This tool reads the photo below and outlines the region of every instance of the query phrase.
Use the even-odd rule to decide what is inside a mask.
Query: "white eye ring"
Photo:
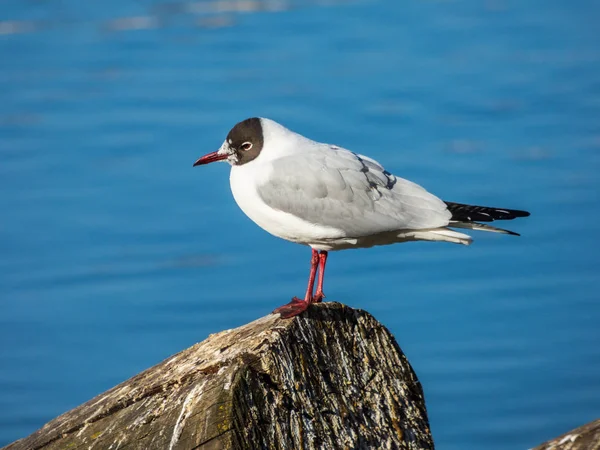
[[[247,141],[248,142],[244,142],[240,147],[242,150],[246,151],[250,150],[253,146],[253,144],[251,142]]]

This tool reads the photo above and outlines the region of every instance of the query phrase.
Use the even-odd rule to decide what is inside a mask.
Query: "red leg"
[[[313,292],[316,274],[319,265],[320,259],[319,254],[317,250],[312,249],[311,262],[311,268],[307,288],[305,295],[304,301],[308,303],[313,303]]]
[[[282,318],[290,318],[298,315],[308,308],[309,305],[314,302],[312,296],[316,274],[319,265],[320,257],[316,250],[312,249],[311,264],[307,289],[306,291],[304,300],[295,297],[287,304],[277,308],[272,313],[279,313]]]
[[[317,289],[314,297],[313,298],[313,302],[321,302],[325,296],[323,292],[323,283],[326,263],[328,255],[328,251],[321,251],[319,255],[319,264],[320,262],[319,276],[317,285]]]

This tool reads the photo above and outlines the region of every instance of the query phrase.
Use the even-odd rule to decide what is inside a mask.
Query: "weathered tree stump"
[[[366,312],[334,303],[317,304],[299,317],[285,321],[271,314],[239,328],[218,333],[51,421],[35,433],[6,447],[11,450],[64,449],[247,449],[433,449],[422,388],[407,359],[388,330]]]
[[[575,429],[556,438],[546,442],[531,450],[600,450],[600,419],[599,419]]]

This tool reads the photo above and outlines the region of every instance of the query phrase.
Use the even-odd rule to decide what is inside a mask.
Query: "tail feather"
[[[508,230],[496,227],[486,224],[474,222],[457,222],[451,221],[448,226],[450,227],[457,228],[469,229],[483,231],[499,233],[512,235],[517,236],[521,236],[518,233]]]
[[[443,227],[435,229],[427,230],[414,231],[406,233],[403,233],[402,237],[407,240],[441,241],[455,243],[457,244],[470,245],[472,241],[471,237],[465,234]],[[453,226],[451,223],[449,226]]]

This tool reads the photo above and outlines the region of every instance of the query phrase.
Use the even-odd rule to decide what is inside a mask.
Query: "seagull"
[[[323,280],[329,251],[377,246],[412,241],[435,241],[468,245],[473,241],[469,235],[455,231],[450,228],[477,230],[513,235],[517,233],[482,223],[530,216],[529,212],[511,209],[479,206],[443,201],[413,182],[393,175],[378,162],[370,158],[338,146],[314,141],[290,130],[270,119],[253,117],[238,123],[230,130],[220,149],[199,158],[192,166],[199,166],[218,161],[226,161],[231,165],[230,186],[236,203],[247,216],[259,226],[274,236],[310,247],[312,251],[308,284],[304,298],[293,297],[290,303],[273,310],[283,318],[291,318],[303,312],[312,304],[323,301]],[[316,290],[313,294],[317,270],[318,276]]]

